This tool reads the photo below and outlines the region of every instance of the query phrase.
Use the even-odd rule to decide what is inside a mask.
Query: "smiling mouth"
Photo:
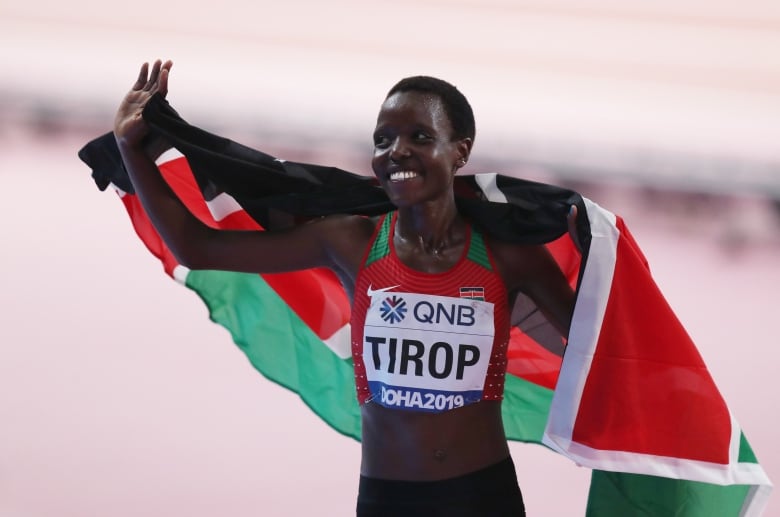
[[[394,172],[389,175],[389,180],[394,182],[398,182],[407,180],[415,178],[419,176],[416,172],[410,171],[397,171],[399,172]]]

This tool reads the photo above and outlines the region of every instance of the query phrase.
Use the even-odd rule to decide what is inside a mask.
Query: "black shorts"
[[[514,466],[510,457],[499,463],[465,475],[445,480],[416,482],[377,479],[361,476],[357,505],[357,517],[525,517],[525,509]]]

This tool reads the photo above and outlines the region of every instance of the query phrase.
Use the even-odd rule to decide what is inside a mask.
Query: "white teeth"
[[[401,181],[411,179],[416,177],[419,175],[415,172],[411,171],[400,171],[391,173],[389,177],[391,181]]]

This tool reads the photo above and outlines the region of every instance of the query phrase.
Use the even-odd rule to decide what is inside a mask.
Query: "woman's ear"
[[[468,161],[473,143],[473,140],[470,138],[464,138],[459,140],[456,145],[458,151],[459,157],[456,163],[458,168],[465,166]]]

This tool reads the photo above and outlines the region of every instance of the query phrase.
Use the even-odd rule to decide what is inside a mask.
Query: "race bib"
[[[479,300],[409,293],[377,292],[371,298],[365,321],[363,341],[363,355],[372,401],[387,407],[434,412],[445,411],[481,400],[494,340],[493,304]]]

